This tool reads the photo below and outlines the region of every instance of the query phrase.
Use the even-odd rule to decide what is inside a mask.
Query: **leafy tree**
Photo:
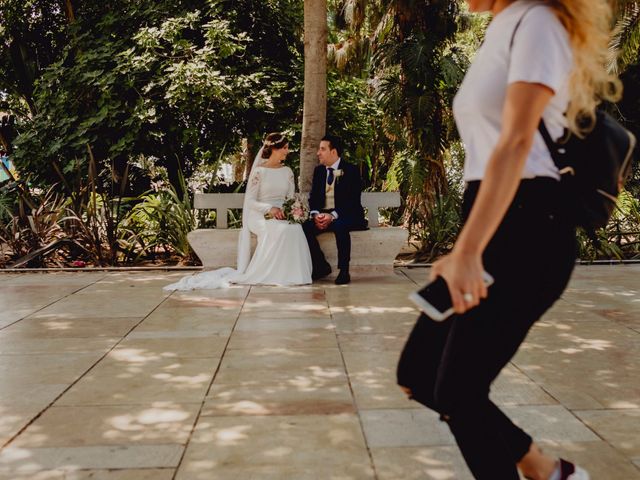
[[[76,20],[70,28],[69,41],[62,54],[42,75],[34,94],[37,113],[24,127],[16,143],[16,164],[35,174],[34,181],[50,183],[62,175],[68,183],[73,172],[85,172],[90,150],[103,167],[103,174],[121,176],[130,160],[140,155],[155,157],[166,166],[173,184],[179,189],[177,172],[182,169],[187,176],[201,163],[214,161],[224,148],[237,148],[242,137],[254,136],[268,128],[273,130],[292,118],[296,109],[296,84],[300,61],[296,1],[283,13],[272,2],[212,0],[169,2],[119,0],[108,4],[88,1],[75,15]]]
[[[637,62],[639,58],[640,50],[640,2],[627,0],[618,0],[615,11],[616,23],[615,33],[611,45],[612,52],[614,53],[611,67],[618,72],[624,72],[628,66]]]
[[[42,71],[52,64],[65,46],[67,41],[66,32],[67,21],[62,12],[59,0],[0,0],[0,71],[4,72],[0,78],[0,91],[6,94],[0,101],[0,109],[9,110],[14,114],[27,117],[35,113],[35,102],[33,97],[36,80],[40,77]]]
[[[335,25],[340,31],[333,35],[330,56],[336,68],[348,75],[358,76],[358,70],[367,67],[370,80],[370,94],[374,97],[381,115],[376,126],[382,134],[378,136],[373,157],[376,171],[373,176],[376,182],[380,181],[380,171],[387,171],[386,187],[400,189],[405,200],[404,221],[418,233],[425,229],[432,210],[443,203],[437,200],[449,190],[445,161],[451,142],[457,138],[451,112],[452,100],[468,64],[469,48],[459,48],[456,41],[461,24],[458,2],[410,0],[334,0],[333,5],[336,10]],[[462,26],[467,27],[478,22],[465,17]],[[443,202],[450,206],[456,202]]]
[[[634,132],[637,138],[640,138],[640,1],[619,0],[617,4],[616,19],[616,33],[612,41],[611,48],[615,55],[611,65],[614,70],[620,73],[624,88],[624,96],[618,106],[618,113],[627,128]],[[636,197],[640,199],[640,162],[636,161],[634,165],[632,178],[626,186]],[[640,147],[637,147],[636,159],[640,157]]]
[[[455,51],[451,48],[457,28],[457,6],[455,2],[445,1],[399,1],[389,2],[390,21],[380,29],[374,46],[373,67],[376,77],[376,96],[389,119],[388,130],[391,136],[405,139],[408,154],[397,167],[410,174],[408,193],[415,197],[410,200],[411,206],[420,208],[446,189],[446,176],[443,159],[448,142],[452,137],[451,105],[453,97],[464,72]],[[394,123],[391,119],[401,119]]]
[[[374,153],[380,140],[376,120],[383,115],[375,101],[370,95],[370,90],[366,80],[357,78],[349,78],[338,75],[335,71],[328,74],[327,131],[339,136],[343,140],[345,149],[343,155],[346,160],[356,164],[363,163],[362,170],[368,177],[373,174],[375,159]]]

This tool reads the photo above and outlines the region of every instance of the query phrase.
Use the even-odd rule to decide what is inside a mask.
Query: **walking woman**
[[[465,224],[451,253],[434,264],[430,277],[442,276],[446,281],[457,313],[445,322],[435,322],[421,315],[406,344],[398,366],[398,383],[409,397],[438,412],[450,428],[473,476],[482,480],[518,480],[518,468],[526,478],[537,480],[589,479],[588,473],[567,461],[548,456],[489,399],[490,385],[521,345],[530,328],[560,296],[569,280],[576,257],[575,224],[566,211],[558,171],[538,130],[541,118],[554,139],[561,136],[565,127],[579,134],[585,119],[592,120],[599,100],[616,100],[620,92],[619,82],[605,71],[611,14],[607,0],[467,0],[471,11],[493,13],[486,36],[454,100],[454,114],[466,151],[464,177],[467,184],[463,205]],[[482,274],[485,269],[496,281],[487,291]]]

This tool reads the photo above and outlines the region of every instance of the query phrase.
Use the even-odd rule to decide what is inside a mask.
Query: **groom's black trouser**
[[[324,266],[327,262],[325,256],[320,247],[317,237],[320,233],[333,232],[335,236],[338,256],[338,269],[343,270],[349,268],[351,248],[351,242],[350,231],[362,229],[362,225],[357,225],[345,219],[339,218],[333,221],[324,231],[317,228],[313,220],[307,220],[303,225],[303,229],[309,245],[313,268],[315,272],[322,270]]]
[[[435,322],[423,315],[418,320],[402,352],[397,371],[398,384],[411,389],[413,399],[438,412],[446,420],[467,463],[475,478],[483,480],[518,480],[516,465],[529,450],[532,438],[511,422],[489,398],[490,385],[519,348],[530,328],[559,297],[566,286],[574,266],[576,252],[575,231],[572,220],[562,211],[564,202],[559,183],[551,179],[524,180],[509,210],[483,255],[484,268],[496,279],[487,297],[479,306],[462,315],[455,315],[443,322]],[[467,218],[477,190],[477,184],[472,184],[465,193],[464,212]]]

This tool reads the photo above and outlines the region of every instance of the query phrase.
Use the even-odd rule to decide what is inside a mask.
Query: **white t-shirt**
[[[573,64],[573,57],[568,34],[552,10],[548,7],[528,0],[517,0],[494,17],[487,30],[484,43],[478,51],[454,100],[453,109],[456,123],[466,151],[464,181],[479,180],[483,178],[490,157],[500,135],[503,108],[508,84],[522,82],[544,84],[555,92],[542,117],[553,139],[558,139],[562,135],[566,124],[565,113],[569,99],[569,77]],[[537,131],[521,178],[546,177],[559,178],[558,172],[540,133]],[[518,29],[510,53],[510,43],[516,24],[529,8]]]

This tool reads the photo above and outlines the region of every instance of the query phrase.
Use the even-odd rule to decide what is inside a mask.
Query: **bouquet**
[[[306,198],[300,194],[294,194],[294,196],[286,199],[285,200],[282,207],[283,212],[287,221],[292,224],[296,223],[303,224],[309,217],[309,209]]]
[[[285,216],[285,220],[292,224],[303,224],[309,217],[309,209],[306,198],[300,194],[294,194],[294,196],[286,198],[281,208]],[[269,219],[272,218],[268,213],[265,218]]]

